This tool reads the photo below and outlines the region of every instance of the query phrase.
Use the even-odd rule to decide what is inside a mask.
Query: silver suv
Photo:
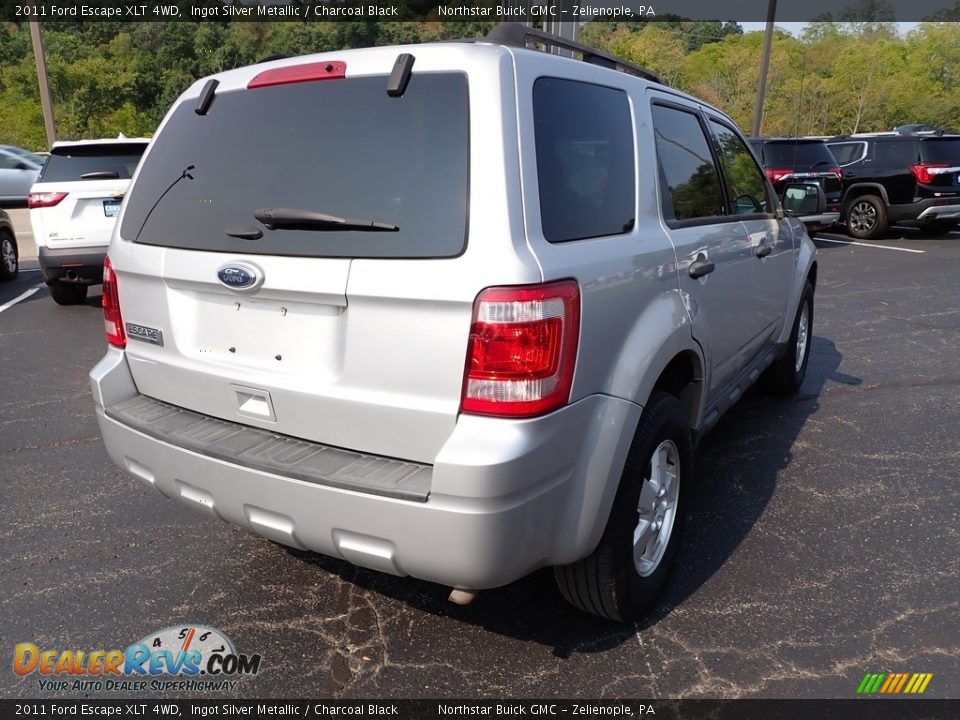
[[[586,47],[573,47],[584,62],[524,47],[525,41],[560,42],[529,28],[508,25],[483,41],[355,50],[281,60],[222,73],[188,89],[165,118],[131,183],[106,260],[103,297],[108,353],[90,373],[99,423],[111,459],[161,494],[284,544],[342,558],[360,566],[452,586],[451,599],[467,603],[478,590],[502,586],[544,566],[554,566],[561,593],[578,608],[615,620],[634,620],[654,602],[678,550],[697,439],[761,376],[775,393],[793,393],[803,380],[810,346],[816,273],[815,250],[802,224],[785,213],[740,131],[724,113],[659,83],[653,75]]]

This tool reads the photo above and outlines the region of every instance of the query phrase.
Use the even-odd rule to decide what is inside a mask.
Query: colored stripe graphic
[[[857,694],[916,694],[920,694],[924,692],[932,679],[933,673],[866,673],[857,688]]]

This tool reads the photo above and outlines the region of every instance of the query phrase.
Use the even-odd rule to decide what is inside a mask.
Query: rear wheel
[[[597,547],[591,555],[573,564],[555,568],[555,577],[561,593],[567,601],[581,610],[616,621],[627,622],[639,619],[657,600],[675,559],[682,532],[685,508],[684,498],[691,474],[692,456],[691,437],[686,414],[676,397],[655,391],[643,412],[631,447],[606,528]]]
[[[59,305],[73,305],[81,303],[86,299],[88,288],[86,285],[55,283],[49,286],[50,293],[54,301]]]
[[[848,204],[846,214],[846,223],[848,235],[860,239],[875,239],[884,233],[887,227],[887,217],[885,205],[880,197],[873,195],[866,195],[855,198]]]
[[[811,284],[807,282],[795,317],[786,353],[765,371],[761,381],[763,387],[768,393],[785,396],[795,394],[802,384],[806,373],[812,341],[813,301],[814,294]]]
[[[18,257],[18,250],[16,242],[12,235],[7,232],[0,232],[0,281],[9,281],[16,278],[19,270]]]

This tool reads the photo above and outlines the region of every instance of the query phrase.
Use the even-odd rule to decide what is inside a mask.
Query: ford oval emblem
[[[217,276],[221,283],[227,287],[236,290],[249,290],[259,286],[262,281],[262,274],[255,268],[248,265],[237,263],[231,263],[222,266],[218,269]]]

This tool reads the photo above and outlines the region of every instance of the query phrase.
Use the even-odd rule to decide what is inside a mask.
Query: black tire
[[[874,195],[862,195],[851,200],[847,205],[845,214],[847,234],[858,239],[874,239],[882,235],[888,227],[886,207],[882,199]]]
[[[19,264],[18,249],[16,241],[11,233],[4,231],[0,231],[0,281],[9,281],[13,280],[18,276],[19,268]]]
[[[58,305],[74,305],[82,303],[86,299],[88,288],[86,285],[58,283],[49,284],[50,295]]]
[[[692,445],[688,419],[677,397],[661,392],[654,392],[640,418],[605,530],[597,547],[588,557],[569,565],[554,567],[556,582],[563,597],[574,606],[586,612],[619,622],[632,622],[642,617],[656,602],[672,567],[681,540],[685,510],[685,498],[692,474]],[[641,517],[638,510],[642,490],[650,477],[651,461],[654,451],[671,440],[676,453],[677,491],[668,537],[661,538],[664,548],[654,568],[642,576],[634,560],[634,534]],[[655,491],[651,485],[648,491],[654,497]]]
[[[814,312],[814,292],[810,283],[806,281],[803,295],[795,317],[787,349],[784,355],[767,369],[761,379],[761,384],[764,390],[771,394],[786,396],[793,395],[798,391],[804,380],[808,364],[813,335],[812,335]],[[805,307],[807,311],[806,318],[806,333],[801,347],[801,325]]]

